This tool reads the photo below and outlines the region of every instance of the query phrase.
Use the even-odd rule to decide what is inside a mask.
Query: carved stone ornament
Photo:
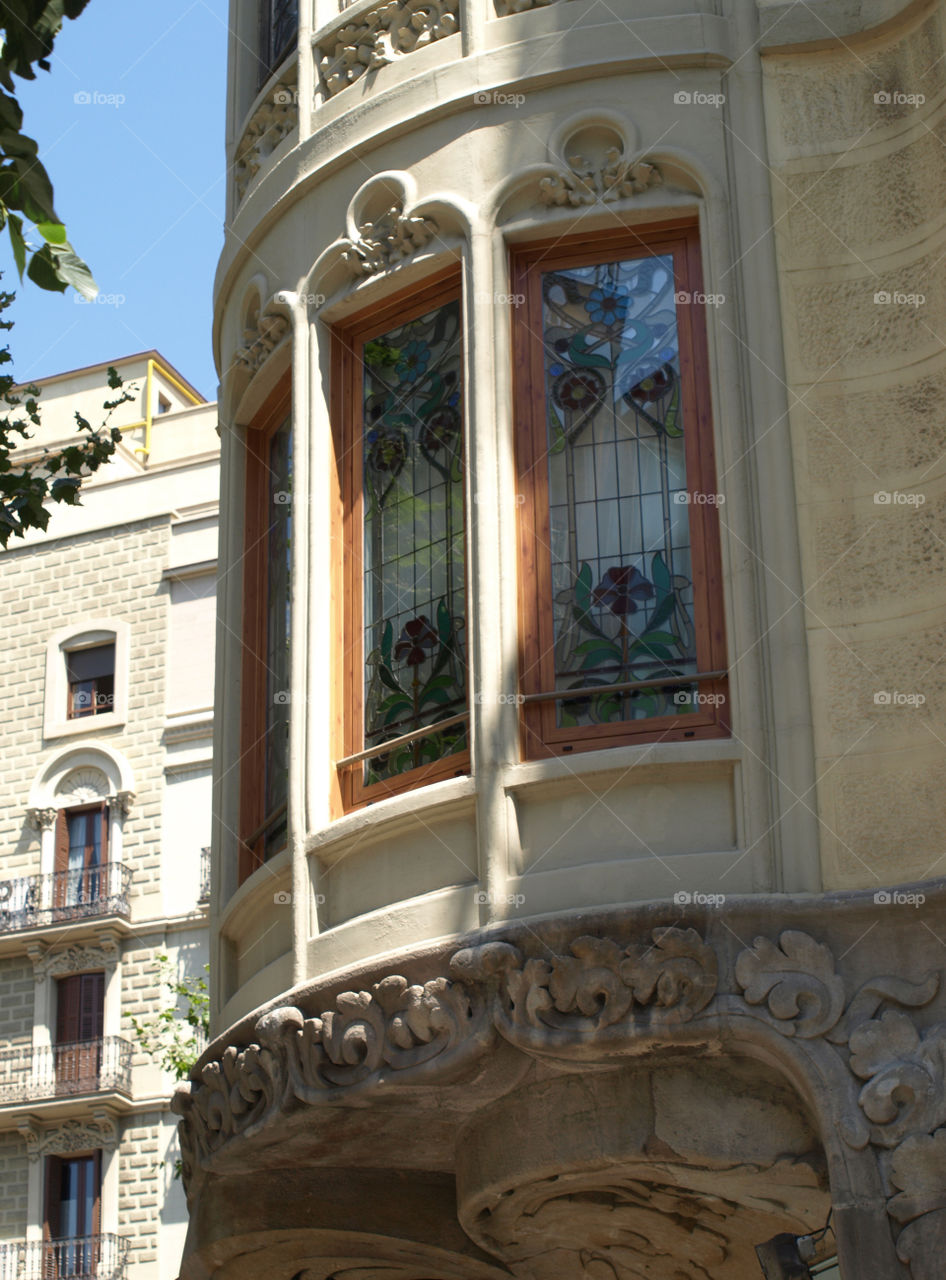
[[[649,188],[661,185],[662,178],[656,166],[642,159],[626,160],[620,147],[608,147],[602,163],[596,164],[577,154],[567,156],[568,168],[541,179],[539,186],[539,199],[544,204],[552,206],[576,206],[610,202],[638,195]]]
[[[495,9],[497,16],[505,16],[547,6],[556,0],[495,0]]]
[[[436,223],[428,218],[406,215],[402,201],[397,201],[379,219],[358,224],[358,240],[343,240],[342,245],[342,258],[353,276],[367,276],[388,268],[409,257],[427,245],[438,230]]]
[[[456,33],[460,30],[459,0],[388,0],[361,12],[354,20],[346,22],[322,38],[318,44],[318,70],[323,93],[328,98],[343,90],[370,70],[376,69],[437,40]]]
[[[121,956],[117,942],[110,940],[99,946],[89,946],[73,945],[63,950],[33,955],[33,965],[34,979],[40,982],[51,976],[57,976],[107,968],[116,964]]]
[[[290,319],[285,314],[269,309],[264,309],[257,321],[255,327],[244,330],[243,343],[234,356],[234,362],[246,368],[252,374],[256,373],[271,353],[285,338],[291,327]]]
[[[793,1044],[827,1091],[842,1141],[853,1151],[874,1150],[887,1188],[889,1217],[900,1227],[896,1249],[917,1280],[932,1280],[946,1248],[946,1023],[920,1030],[904,1010],[927,1007],[940,991],[940,973],[929,972],[914,981],[882,974],[849,990],[830,947],[800,929],[786,929],[776,938],[762,937],[733,954],[725,941],[712,945],[696,929],[657,927],[631,942],[584,934],[553,950],[539,941],[532,953],[501,939],[461,948],[450,958],[445,975],[414,983],[399,975],[386,976],[365,990],[343,992],[316,1017],[296,1007],[276,1008],[259,1018],[243,1047],[231,1046],[200,1066],[175,1096],[186,1180],[215,1169],[229,1143],[250,1139],[276,1117],[306,1107],[358,1105],[400,1083],[429,1085],[452,1077],[463,1063],[482,1059],[497,1035],[529,1057],[593,1063],[674,1043],[724,1037],[737,1021]],[[734,986],[721,990],[721,974],[734,974]]]
[[[48,1155],[64,1154],[99,1148],[110,1150],[118,1145],[120,1135],[117,1121],[112,1116],[100,1115],[90,1120],[68,1119],[53,1127],[40,1130],[28,1122],[20,1126],[20,1132],[26,1142],[28,1158],[32,1163]]]
[[[135,799],[135,792],[124,790],[113,793],[107,797],[107,803],[110,809],[124,819],[128,817]]]
[[[31,828],[39,832],[52,829],[55,824],[58,811],[55,807],[28,808],[27,817]]]
[[[249,186],[256,176],[266,159],[298,125],[298,93],[295,81],[288,77],[285,81],[275,85],[254,113],[248,124],[238,147],[234,165],[234,184],[237,201],[242,201]],[[296,75],[294,66],[290,71],[290,76]]]

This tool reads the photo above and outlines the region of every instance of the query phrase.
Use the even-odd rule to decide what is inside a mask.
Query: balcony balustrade
[[[32,1102],[94,1092],[117,1091],[130,1095],[132,1044],[118,1037],[106,1037],[95,1040],[36,1047],[29,1045],[0,1050],[0,1105],[16,1102]]]
[[[47,925],[115,914],[127,917],[129,913],[129,891],[132,875],[131,868],[121,863],[113,862],[85,868],[28,876],[0,882],[0,934]]]
[[[0,1280],[125,1280],[127,1272],[128,1239],[104,1233],[95,1235],[48,1241],[13,1240],[0,1244]]]

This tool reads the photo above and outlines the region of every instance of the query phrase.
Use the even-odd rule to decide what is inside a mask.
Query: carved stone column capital
[[[136,797],[134,792],[127,790],[122,790],[108,796],[107,801],[108,806],[116,812],[123,818],[128,816],[134,801]]]
[[[55,823],[58,811],[55,807],[48,807],[40,808],[32,807],[27,810],[27,818],[32,829],[40,832],[52,829]]]

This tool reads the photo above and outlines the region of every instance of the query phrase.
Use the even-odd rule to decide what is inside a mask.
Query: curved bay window
[[[288,391],[283,390],[271,404],[259,426],[247,432],[246,523],[245,528],[243,737],[241,755],[241,879],[284,847],[287,832],[289,685],[291,505],[292,479],[292,429],[288,411]]]
[[[466,674],[461,311],[458,280],[453,276],[335,334],[335,421],[345,535],[344,600],[343,740],[338,765],[343,807],[351,808],[408,788],[468,770],[468,726]]]
[[[727,730],[718,522],[697,232],[695,226],[663,226],[653,231],[577,238],[532,247],[514,257],[515,291],[527,297],[516,327],[517,447],[521,491],[521,677],[524,755],[532,757],[627,743],[723,735]]]
[[[261,85],[288,54],[296,38],[298,27],[298,0],[260,0],[260,70],[259,77]]]

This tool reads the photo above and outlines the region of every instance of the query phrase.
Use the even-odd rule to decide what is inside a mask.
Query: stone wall
[[[40,841],[25,816],[31,786],[47,750],[86,742],[86,734],[46,741],[43,737],[43,697],[47,641],[73,618],[116,618],[130,624],[127,721],[118,731],[109,731],[108,743],[126,756],[134,773],[136,799],[123,827],[123,857],[133,868],[132,899],[158,894],[160,887],[160,829],[162,734],[164,722],[168,592],[160,577],[168,559],[168,526],[166,517],[104,531],[6,551],[0,566],[0,607],[8,621],[0,661],[0,687],[4,687],[8,714],[7,761],[0,777],[0,841],[5,851],[3,877],[38,873]],[[138,905],[136,913],[159,914],[158,901],[151,906]],[[95,725],[89,724],[89,738],[95,737]]]
[[[784,331],[810,663],[823,872],[826,887],[872,887],[942,875],[946,812],[938,801],[946,781],[943,728],[946,721],[946,670],[942,665],[946,630],[946,425],[942,407],[946,378],[946,258],[944,118],[946,28],[941,6],[911,7],[910,16],[880,38],[853,38],[828,50],[784,52],[765,58],[767,118]]]
[[[134,1269],[158,1261],[158,1243],[157,1232],[161,1199],[163,1159],[159,1116],[146,1113],[138,1116],[124,1129],[119,1149],[119,1232],[130,1240],[129,1263]]]
[[[28,1162],[25,1143],[18,1133],[2,1133],[0,1137],[0,1186],[2,1190],[0,1197],[0,1239],[9,1240],[23,1237],[26,1231],[27,1219],[27,1196]]]
[[[0,959],[0,990],[4,994],[0,1006],[0,1048],[31,1043],[34,1014],[34,984],[32,963],[25,957],[16,956]]]

